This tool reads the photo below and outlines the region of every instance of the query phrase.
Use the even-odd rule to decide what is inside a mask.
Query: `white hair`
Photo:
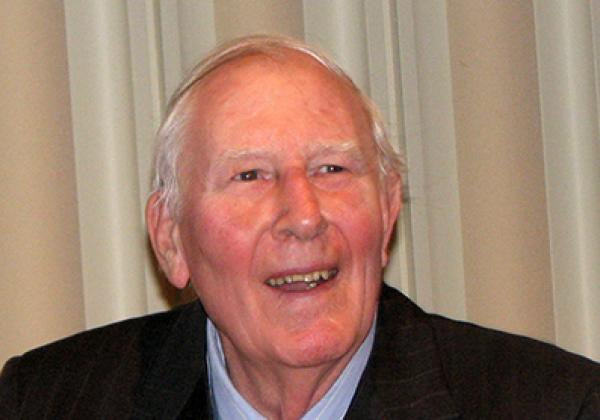
[[[191,91],[196,84],[214,70],[231,61],[245,56],[257,54],[275,58],[290,50],[310,56],[326,69],[334,74],[346,85],[358,95],[366,113],[378,154],[378,162],[382,176],[393,174],[401,178],[404,168],[404,163],[401,156],[389,143],[382,119],[374,103],[360,91],[347,74],[336,64],[324,54],[301,42],[290,38],[268,35],[255,35],[234,40],[215,49],[203,60],[195,66],[175,91],[169,100],[165,116],[157,134],[156,141],[152,192],[160,194],[157,203],[164,203],[174,217],[178,217],[181,203],[180,190],[180,182],[178,178],[178,168],[188,115],[188,104]]]

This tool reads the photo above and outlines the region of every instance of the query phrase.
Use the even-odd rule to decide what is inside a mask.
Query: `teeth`
[[[273,278],[268,279],[267,282],[269,285],[274,287],[297,282],[302,282],[306,283],[309,289],[313,288],[317,286],[319,281],[323,280],[327,280],[335,274],[336,270],[322,270],[304,274],[298,274],[288,275],[283,277]]]

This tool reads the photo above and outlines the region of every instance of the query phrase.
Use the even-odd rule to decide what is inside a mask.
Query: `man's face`
[[[368,332],[374,318],[381,283],[380,275],[387,258],[386,247],[399,207],[397,188],[385,188],[380,178],[376,151],[364,113],[357,98],[348,88],[309,58],[292,54],[283,62],[261,57],[246,57],[224,65],[205,79],[195,88],[189,110],[190,119],[181,161],[182,199],[181,213],[175,231],[178,253],[207,312],[221,333],[224,348],[250,360],[294,366],[313,366],[340,359],[354,353]]]

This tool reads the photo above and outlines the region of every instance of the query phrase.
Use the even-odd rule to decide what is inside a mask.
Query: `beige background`
[[[0,3],[0,90],[0,148],[3,158],[0,167],[1,190],[0,215],[0,360],[4,361],[10,355],[84,328],[82,284],[78,231],[74,157],[70,112],[69,90],[63,8],[60,2],[21,2],[5,1]]]
[[[592,311],[585,304],[600,307],[596,269],[566,280],[560,276],[560,256],[553,252],[562,243],[551,234],[561,222],[550,218],[556,198],[548,192],[554,172],[570,164],[559,159],[557,170],[545,139],[552,134],[544,123],[548,101],[560,93],[540,89],[553,63],[546,64],[542,40],[549,21],[539,18],[563,11],[528,1],[451,1],[447,2],[373,1],[234,1],[158,3],[148,10],[148,2],[74,2],[22,0],[0,2],[0,145],[2,152],[0,222],[0,362],[30,348],[101,323],[158,309],[156,302],[167,294],[173,302],[179,298],[155,283],[140,286],[152,268],[144,255],[145,245],[141,216],[147,185],[150,140],[166,95],[189,65],[190,56],[228,38],[254,32],[277,32],[305,38],[339,55],[355,77],[369,84],[375,95],[379,71],[353,64],[349,57],[371,53],[383,44],[372,33],[375,11],[399,27],[390,30],[387,47],[405,65],[401,77],[396,66],[381,91],[388,100],[395,79],[398,96],[397,110],[385,109],[388,120],[398,117],[394,138],[409,149],[409,170],[414,171],[411,209],[407,209],[405,235],[413,234],[403,269],[413,272],[405,291],[426,307],[482,324],[543,339],[599,359],[600,350]],[[420,181],[425,195],[449,181],[435,171],[441,163],[453,162],[457,185],[436,198],[440,203],[453,202],[457,220],[444,211],[426,227],[430,252],[419,245]],[[89,91],[75,87],[93,84],[98,63],[85,58],[119,50],[126,78],[112,73],[109,79],[98,76],[98,83],[107,83]],[[119,164],[85,151],[99,134],[89,120],[98,125],[102,138],[125,158],[121,165],[131,171],[110,173]],[[123,219],[101,209],[121,193],[131,198]],[[454,139],[446,144],[423,143],[432,150],[420,156],[418,139],[427,140],[436,129]],[[114,178],[135,177],[133,188],[109,188],[95,174]],[[437,265],[434,253],[446,255],[461,277],[457,281]],[[108,104],[117,95],[125,111],[102,113],[99,91]],[[75,39],[77,22],[87,33],[98,34],[98,45]],[[583,219],[592,233],[598,231],[600,216],[588,208]],[[362,17],[369,39],[349,30],[346,22]],[[440,106],[444,97],[436,82],[447,90],[446,113],[426,119],[433,106]],[[444,253],[444,223],[457,230],[446,244],[459,243]],[[131,46],[137,41],[157,46],[147,56]],[[556,332],[568,324],[579,333],[564,339]],[[198,12],[198,29],[190,35],[184,31],[196,23],[184,10]],[[419,267],[428,265],[435,280],[420,275]],[[164,74],[152,66],[139,67],[144,61],[161,63]],[[574,248],[586,243],[584,233],[570,242]],[[105,250],[112,236],[116,236],[117,252]],[[594,5],[574,12],[594,16]],[[565,300],[572,291],[588,301]],[[135,140],[124,150],[123,139],[130,135]],[[164,31],[174,21],[181,32]],[[598,146],[586,149],[598,161]],[[598,261],[599,255],[589,252],[585,261]],[[430,212],[440,209],[429,195]],[[140,93],[146,85],[154,86],[145,97]],[[183,53],[171,59],[172,46]],[[418,295],[425,283],[432,291]],[[420,122],[410,116],[419,108]],[[111,124],[125,118],[127,126]],[[411,45],[415,48],[395,49],[399,45]],[[596,188],[587,197],[598,197]],[[154,117],[144,120],[142,111]],[[587,180],[596,186],[600,178]],[[585,314],[577,316],[580,304]],[[593,50],[588,61],[594,64]]]
[[[541,135],[539,94],[537,80],[533,4],[528,2],[494,1],[489,2],[453,1],[448,4],[448,12],[455,114],[464,247],[467,309],[470,318],[498,328],[512,326],[522,332],[552,341],[554,337],[552,290],[545,194],[543,148]]]

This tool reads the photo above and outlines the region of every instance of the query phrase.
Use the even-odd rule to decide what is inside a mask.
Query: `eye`
[[[234,177],[234,180],[238,181],[242,181],[245,182],[257,180],[259,178],[259,174],[257,169],[252,169],[254,170],[250,170],[241,172]]]
[[[322,173],[337,173],[341,172],[345,170],[345,168],[341,166],[332,164],[329,164],[319,167],[319,172]]]

